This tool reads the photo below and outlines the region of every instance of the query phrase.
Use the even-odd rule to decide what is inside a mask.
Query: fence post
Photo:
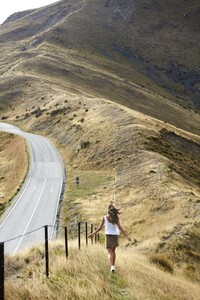
[[[93,231],[93,224],[91,224],[91,234]],[[91,239],[91,244],[93,244],[93,236]]]
[[[85,224],[85,231],[86,241],[86,245],[88,245],[88,230],[87,221]]]
[[[80,251],[81,247],[81,222],[78,222],[78,248]]]
[[[0,299],[4,300],[4,243],[0,243]]]
[[[48,243],[48,225],[45,225],[45,255],[46,271],[46,276],[48,279],[49,275],[49,258]]]
[[[95,234],[95,245],[97,241],[97,234]],[[95,229],[96,231],[96,228]]]
[[[65,246],[66,256],[68,259],[68,234],[67,227],[65,227]]]

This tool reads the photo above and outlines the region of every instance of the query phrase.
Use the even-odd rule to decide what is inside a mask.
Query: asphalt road
[[[13,202],[13,204],[4,215],[0,225],[0,242],[5,242],[5,253],[10,254],[15,254],[26,248],[42,242],[44,243],[44,225],[51,225],[48,227],[49,239],[53,239],[55,232],[55,226],[59,203],[63,184],[64,172],[62,162],[58,152],[51,142],[46,138],[38,135],[26,133],[14,126],[0,122],[0,130],[20,135],[27,139],[30,149],[30,166],[28,175],[22,188]]]

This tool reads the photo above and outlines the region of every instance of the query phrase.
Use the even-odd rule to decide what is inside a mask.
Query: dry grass
[[[158,252],[160,252],[155,255],[162,257],[164,252],[164,256],[168,255],[169,260],[173,261],[174,264],[179,265],[180,270],[182,274],[191,280],[195,281],[199,283],[200,281],[200,254],[199,256],[200,250],[200,224],[199,220],[197,220],[188,224],[183,225],[177,225],[172,231],[167,234],[163,236],[163,238],[158,247]]]
[[[28,160],[26,144],[23,138],[15,135],[6,133],[0,132],[0,189],[0,196],[1,194],[0,202],[1,212],[2,214],[8,203],[17,192],[22,184],[27,173],[28,167]]]
[[[150,256],[150,262],[151,262],[159,267],[163,270],[168,272],[173,273],[173,266],[172,262],[169,258],[164,255],[160,254],[155,254]]]
[[[199,230],[195,234],[195,238],[185,242],[185,232],[179,229],[192,225],[199,217],[199,145],[200,119],[199,114],[194,112],[199,104],[195,92],[198,98],[197,84],[199,69],[199,52],[197,40],[198,12],[198,1],[188,2],[181,5],[177,1],[170,5],[167,1],[157,2],[151,5],[146,1],[136,1],[135,10],[126,9],[134,1],[79,1],[78,6],[75,1],[60,1],[57,7],[37,10],[23,18],[1,27],[2,46],[0,50],[1,58],[0,108],[7,120],[26,130],[48,136],[54,141],[61,152],[67,168],[67,189],[63,212],[63,223],[80,218],[97,224],[106,210],[107,205],[112,199],[122,210],[121,221],[133,239],[132,245],[122,240],[123,246],[151,253],[162,248],[164,256],[170,258],[183,274],[196,282],[199,269],[199,257],[195,248],[199,239]],[[133,272],[122,285],[126,288],[115,297],[124,298],[139,299],[181,299],[181,294],[189,298],[188,292],[178,286],[184,284],[190,289],[188,282],[177,279],[176,275],[165,274],[145,263],[147,268],[138,281]],[[51,300],[56,296],[53,288],[38,281],[38,288],[34,289],[35,297],[45,298],[46,290]],[[4,183],[8,182],[8,189],[15,191],[10,185],[11,163],[15,166],[15,161],[4,153],[9,172]],[[57,283],[56,291],[66,293],[62,276],[54,279]],[[105,290],[99,286],[97,296],[113,295],[107,285]],[[134,257],[130,265],[138,267],[136,274],[141,274],[138,264],[143,262]],[[23,292],[25,300],[31,291],[32,280]],[[80,175],[80,188],[76,189],[73,178]],[[121,265],[123,273],[130,268],[123,253],[126,269]],[[172,279],[176,281],[177,295],[172,286]],[[30,27],[29,18],[34,18],[34,28]],[[191,249],[185,249],[187,243],[191,243]],[[137,288],[135,295],[132,287]],[[78,10],[75,15],[70,12]],[[49,15],[54,16],[50,22]],[[31,266],[28,272],[32,275]],[[66,14],[71,14],[64,20]]]
[[[107,173],[109,172],[95,171],[88,171],[75,169],[69,166],[68,167],[65,198],[62,209],[63,218],[62,219],[64,225],[71,222],[73,223],[78,220],[85,221],[89,221],[92,214],[97,215],[99,208],[97,205],[95,210],[95,204],[96,198],[98,198],[102,192],[102,190],[108,190],[108,187],[112,181],[112,176]],[[79,178],[79,184],[77,188],[75,177],[76,178],[78,176]],[[95,222],[98,220],[92,220],[91,221]]]
[[[60,150],[67,169],[66,193],[63,211],[63,224],[76,221],[78,219],[90,221],[95,224],[99,223],[102,215],[106,213],[106,207],[110,201],[114,201],[122,209],[121,222],[131,235],[133,240],[137,239],[137,247],[143,251],[154,251],[164,236],[168,235],[180,224],[186,224],[195,220],[197,216],[197,203],[200,194],[197,180],[198,166],[198,154],[190,165],[194,150],[198,152],[198,137],[160,121],[102,99],[85,96],[70,92],[63,93],[59,90],[56,97],[53,92],[49,94],[49,102],[45,104],[45,100],[41,100],[41,109],[46,109],[38,119],[30,113],[36,108],[29,108],[30,118],[18,120],[20,125],[52,138]],[[181,158],[180,149],[183,153],[186,161],[183,167],[176,158]],[[74,181],[77,174],[80,178],[80,188],[77,189]],[[191,165],[195,171],[190,173]],[[172,143],[173,137],[177,143]],[[19,109],[23,110],[23,104]],[[169,140],[168,136],[173,136]],[[184,167],[184,172],[180,169]]]
[[[190,282],[182,278],[177,277],[176,274],[172,275],[161,270],[150,264],[144,256],[139,255],[133,251],[118,249],[117,252],[116,274],[110,274],[106,251],[101,245],[96,245],[82,248],[80,253],[74,247],[74,243],[70,244],[70,253],[67,261],[63,253],[63,241],[52,244],[50,248],[50,278],[46,280],[44,274],[44,261],[41,254],[43,250],[35,248],[17,257],[11,257],[7,259],[6,263],[13,267],[11,277],[7,273],[6,286],[6,299],[17,299],[15,300],[28,299],[36,300],[43,299],[58,299],[62,300],[73,299],[114,299],[119,300],[124,299],[131,300],[135,299],[164,300],[198,300],[200,289],[199,285]]]
[[[198,169],[198,164],[192,163],[196,171],[190,174],[191,160],[194,151],[198,150],[198,137],[160,121],[102,99],[80,95],[68,91],[64,93],[59,89],[56,96],[53,92],[48,95],[49,103],[41,99],[40,105],[41,109],[46,109],[38,119],[31,112],[37,108],[28,108],[29,118],[19,120],[18,125],[49,137],[54,141],[59,149],[66,164],[67,176],[66,185],[67,189],[64,202],[62,219],[64,224],[80,220],[89,221],[97,225],[102,217],[106,212],[106,207],[111,200],[122,209],[121,222],[132,237],[133,243],[139,250],[148,252],[155,251],[164,237],[174,232],[174,228],[194,221],[198,215],[197,205],[200,193],[196,176]],[[184,173],[180,170],[181,166],[174,158],[181,157],[180,147],[185,156]],[[77,174],[80,178],[80,186],[78,190],[74,181]],[[180,143],[173,143],[168,137],[173,132],[172,136]],[[18,111],[22,114],[23,104]],[[177,168],[171,169],[172,162]],[[127,246],[127,241],[122,241],[124,246]],[[188,173],[186,178],[180,175]],[[172,144],[171,149],[167,144]],[[165,254],[168,255],[168,248]],[[185,145],[189,145],[186,150]]]

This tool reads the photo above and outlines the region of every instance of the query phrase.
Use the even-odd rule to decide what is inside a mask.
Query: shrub
[[[82,141],[80,145],[81,149],[84,149],[89,147],[90,143],[89,141]]]
[[[168,272],[173,273],[173,265],[171,260],[163,254],[155,254],[151,255],[149,259],[150,259],[150,262],[154,264],[163,270]]]

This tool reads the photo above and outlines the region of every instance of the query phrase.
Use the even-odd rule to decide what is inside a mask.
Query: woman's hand
[[[95,233],[90,233],[88,236],[88,238],[92,238],[94,234]]]

